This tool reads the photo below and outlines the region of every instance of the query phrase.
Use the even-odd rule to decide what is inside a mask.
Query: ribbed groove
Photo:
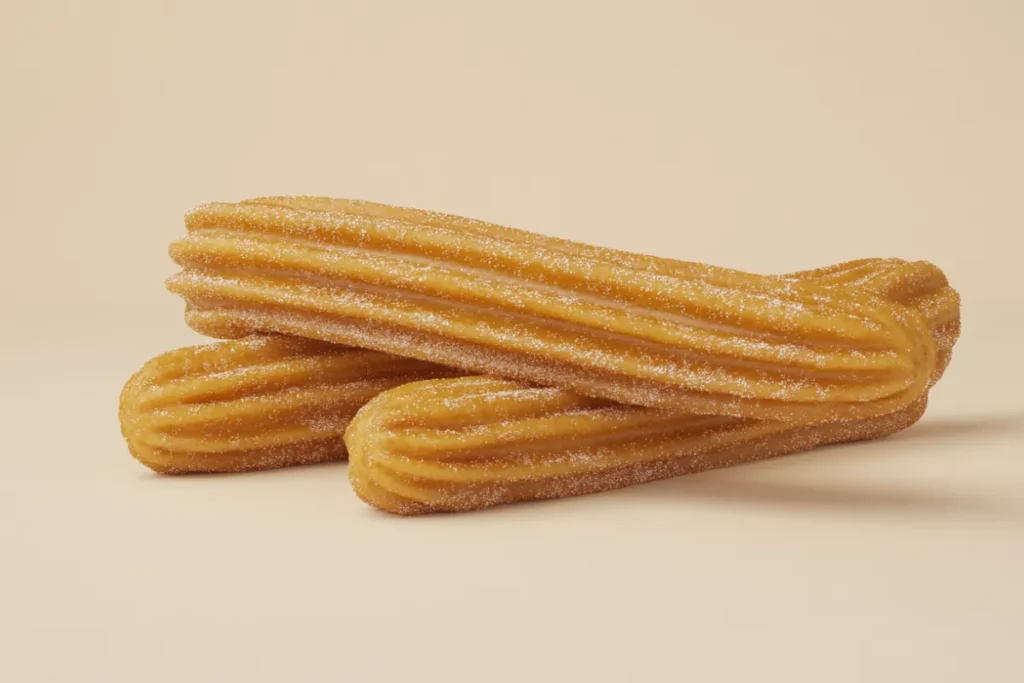
[[[455,371],[415,360],[403,359],[377,352],[288,337],[251,337],[203,346],[179,349],[151,359],[126,383],[120,398],[121,429],[133,456],[152,469],[162,473],[229,472],[272,468],[344,458],[346,454],[342,436],[351,418],[360,407],[377,394],[407,382],[436,377],[451,377]]]
[[[868,298],[854,289],[829,287],[813,278],[841,278],[868,270],[870,260],[811,276],[760,276],[579,245],[440,214],[337,200],[281,198],[202,206],[187,217],[190,234],[171,247],[174,259],[185,268],[168,286],[189,301],[190,321],[202,325],[203,313],[236,318],[231,328],[299,334],[569,389],[610,400],[713,414],[814,422],[882,415],[908,405],[925,390],[936,359],[934,345],[919,316],[889,302]]]
[[[487,400],[493,390],[501,391],[507,402],[517,401],[501,380],[476,377],[414,383],[380,394],[357,413],[344,436],[350,452],[349,478],[358,496],[371,505],[393,513],[407,515],[446,511],[464,511],[524,500],[579,495],[628,486],[652,480],[810,449],[819,445],[881,437],[907,427],[922,416],[925,398],[895,413],[870,419],[811,426],[796,426],[775,422],[715,417],[667,418],[653,409],[621,408],[649,413],[645,429],[613,410],[594,409],[580,414],[551,412],[544,418],[452,429],[440,420],[433,429],[402,429],[405,405],[436,406],[458,399]],[[541,431],[522,439],[543,422]]]
[[[912,425],[924,412],[926,397],[890,415],[803,428],[778,422],[675,414],[651,409],[614,405],[557,390],[526,387],[511,381],[479,377],[466,378],[422,382],[397,388],[379,395],[357,414],[345,435],[351,453],[350,480],[358,495],[371,505],[399,514],[470,510],[516,501],[585,494],[805,450],[822,444],[878,438]],[[947,364],[959,330],[959,298],[931,264],[876,260],[786,276],[815,278],[839,286],[854,286],[883,294],[918,311],[930,325],[941,358],[929,383],[934,384]]]

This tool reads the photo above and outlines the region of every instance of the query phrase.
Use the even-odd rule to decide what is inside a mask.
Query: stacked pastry
[[[229,341],[156,357],[127,383],[121,399],[122,430],[134,456],[155,470],[169,473],[263,469],[350,456],[349,478],[357,494],[370,505],[401,514],[475,509],[512,501],[583,494],[803,450],[824,444],[878,438],[907,427],[923,414],[928,392],[947,366],[959,331],[959,297],[936,266],[897,259],[863,259],[807,272],[767,276],[584,245],[449,215],[347,200],[278,197],[200,206],[186,217],[187,235],[171,246],[171,257],[183,268],[167,285],[186,300],[186,321],[196,331]]]

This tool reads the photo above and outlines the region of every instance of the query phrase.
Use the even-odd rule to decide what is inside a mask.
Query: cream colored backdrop
[[[1024,629],[1024,408],[1021,351],[1024,154],[1024,3],[1009,1],[472,2],[28,2],[0,8],[0,177],[6,194],[0,206],[0,364],[5,435],[0,444],[0,643],[0,679],[12,681],[347,680],[565,680],[1020,681],[1019,638]],[[403,521],[372,513],[353,498],[342,465],[230,478],[163,479],[132,462],[117,433],[115,402],[122,382],[146,357],[198,339],[181,323],[181,304],[161,288],[173,268],[165,253],[187,209],[199,202],[292,193],[355,197],[453,212],[598,244],[759,271],[785,271],[870,255],[928,259],[943,267],[964,296],[964,337],[923,423],[889,442],[836,449],[591,498],[501,509],[485,514]]]

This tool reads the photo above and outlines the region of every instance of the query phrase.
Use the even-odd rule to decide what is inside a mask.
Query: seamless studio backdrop
[[[0,477],[0,637],[10,648],[0,660],[0,679],[13,681],[332,680],[552,680],[565,678],[667,680],[910,681],[1020,681],[1017,641],[1024,630],[1024,398],[1021,248],[1024,219],[1024,5],[1017,2],[604,2],[65,2],[8,2],[0,11],[2,253],[0,313],[4,476]],[[270,194],[308,194],[358,198],[455,213],[600,245],[761,272],[792,271],[870,255],[925,259],[940,265],[963,296],[964,336],[921,424],[889,441],[822,451],[580,499],[510,507],[473,515],[397,520],[367,509],[353,497],[343,464],[231,477],[158,478],[131,460],[118,432],[116,406],[121,384],[146,358],[201,339],[182,322],[182,303],[162,286],[175,269],[166,252],[194,204]]]

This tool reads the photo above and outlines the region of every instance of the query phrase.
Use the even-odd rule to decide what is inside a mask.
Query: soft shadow
[[[622,490],[614,494],[621,498],[651,499],[658,497],[682,501],[705,500],[746,505],[885,513],[920,512],[966,512],[1004,515],[1012,511],[989,500],[982,500],[965,495],[937,491],[885,488],[866,485],[860,486],[827,486],[816,484],[801,485],[766,481],[753,481],[725,476],[726,470],[721,470],[718,475],[692,475]]]
[[[819,447],[810,451],[645,484],[586,496],[582,498],[605,498],[609,505],[636,500],[669,499],[680,502],[705,500],[728,504],[883,513],[913,513],[920,512],[965,513],[1003,519],[1024,519],[1024,506],[985,497],[983,493],[958,492],[862,485],[829,486],[752,480],[760,466],[781,461],[797,462],[802,458],[822,458],[863,457],[871,452],[871,441]],[[1024,433],[1024,413],[1005,413],[987,416],[926,418],[905,431],[885,438],[886,443],[923,441],[989,434]],[[312,468],[346,468],[348,461],[332,461],[323,463],[243,473],[210,473],[171,475],[159,474],[143,468],[139,478],[166,481],[194,481],[297,475]],[[468,516],[506,513],[510,508],[572,505],[575,497],[507,504],[474,512]],[[368,506],[365,513],[385,519],[435,519],[439,517],[463,516],[467,513],[441,513],[408,518],[397,517]]]
[[[644,499],[661,498],[682,501],[700,499],[745,505],[763,505],[830,510],[848,510],[886,513],[915,512],[971,513],[1004,519],[1024,518],[1024,506],[1011,501],[994,499],[982,492],[938,490],[908,487],[879,486],[869,483],[841,485],[797,484],[776,481],[754,480],[761,468],[784,463],[799,466],[800,459],[809,458],[819,463],[821,458],[837,459],[847,457],[862,458],[872,452],[871,441],[817,447],[812,450],[660,481],[612,492],[607,495],[624,499]],[[951,439],[960,436],[1024,431],[1024,414],[1005,414],[984,417],[942,418],[920,423],[901,433],[885,438],[886,442],[906,443],[913,440]],[[780,475],[777,469],[771,477],[777,479]]]
[[[911,440],[944,438],[1013,432],[1019,432],[1024,436],[1024,413],[1006,413],[984,416],[956,417],[941,417],[930,419],[927,416],[918,423],[907,429],[887,438],[886,441],[907,441]]]

